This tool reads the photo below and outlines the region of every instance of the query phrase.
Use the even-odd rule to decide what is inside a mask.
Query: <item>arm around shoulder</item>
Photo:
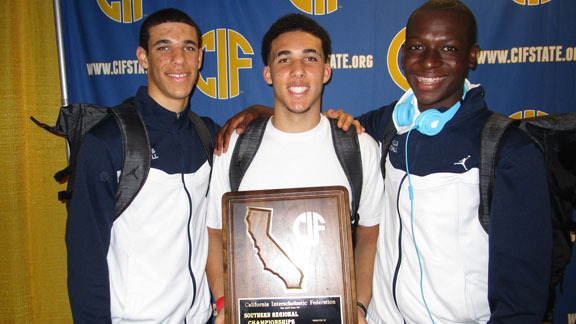
[[[262,105],[253,105],[236,114],[236,115],[229,119],[216,135],[214,149],[215,147],[215,154],[219,155],[227,152],[230,138],[235,130],[238,135],[245,131],[248,125],[255,120],[262,117],[268,117],[273,115],[273,109]]]

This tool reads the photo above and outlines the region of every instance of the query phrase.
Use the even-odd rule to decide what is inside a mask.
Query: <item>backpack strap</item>
[[[357,133],[354,127],[350,128],[347,133],[337,127],[337,120],[329,119],[332,131],[332,136],[333,142],[337,156],[349,182],[352,192],[352,209],[351,213],[352,223],[352,227],[355,228],[359,218],[357,212],[359,204],[363,180],[362,171],[362,165]],[[239,186],[261,143],[269,117],[258,119],[250,124],[244,133],[239,136],[233,152],[230,165],[229,176],[230,185],[232,191],[238,191]]]
[[[358,137],[355,126],[353,124],[347,132],[337,127],[338,119],[329,119],[330,123],[333,143],[338,159],[345,173],[352,191],[351,196],[352,203],[351,218],[352,231],[354,232],[358,224],[359,218],[358,210],[361,196],[363,181],[363,172],[361,155]]]
[[[249,124],[245,132],[239,136],[233,152],[230,164],[229,179],[231,187],[231,191],[238,191],[239,186],[261,143],[266,126],[270,117],[258,119]]]
[[[381,141],[381,148],[382,152],[381,157],[381,172],[384,180],[386,176],[385,168],[386,170],[386,159],[392,143],[392,140],[397,133],[396,128],[392,119],[391,118],[386,126],[384,132],[383,137]]]
[[[201,141],[208,160],[210,166],[212,166],[213,160],[213,153],[214,149],[211,135],[206,125],[202,119],[196,114],[189,109],[188,116],[193,124],[198,134]]]
[[[514,125],[518,125],[519,121],[510,118],[499,113],[493,113],[486,122],[482,131],[481,140],[479,165],[480,201],[478,218],[481,224],[486,233],[489,233],[490,212],[494,178],[495,178],[495,166],[501,146],[501,140],[508,129]]]
[[[123,163],[116,193],[116,202],[114,214],[114,221],[120,216],[134,199],[144,184],[149,172],[151,160],[150,144],[147,132],[142,118],[132,99],[132,98],[119,105],[111,108],[110,111],[118,123],[122,135],[123,157]]]

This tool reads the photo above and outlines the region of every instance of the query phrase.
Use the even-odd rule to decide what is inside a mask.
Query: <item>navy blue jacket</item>
[[[182,322],[185,318],[210,316],[209,292],[205,276],[205,267],[207,251],[207,237],[205,223],[205,201],[210,171],[205,152],[194,127],[187,115],[189,106],[179,114],[164,109],[148,95],[146,87],[141,87],[134,101],[145,123],[151,145],[152,156],[150,173],[144,186],[133,202],[117,220],[113,221],[117,180],[122,162],[122,146],[119,128],[114,118],[108,116],[87,133],[80,149],[66,232],[68,259],[68,288],[74,323],[109,323],[113,320],[143,320]],[[213,137],[220,128],[210,118],[203,118]]]
[[[477,240],[478,249],[487,251],[487,278],[480,279],[487,282],[482,284],[473,293],[486,296],[486,310],[489,305],[489,313],[483,315],[478,308],[477,319],[472,315],[471,319],[479,322],[524,324],[541,322],[547,301],[552,247],[552,240],[548,191],[542,154],[534,143],[520,130],[513,130],[506,139],[497,163],[490,222],[490,233],[487,240]],[[490,114],[484,99],[484,91],[481,86],[468,91],[461,108],[440,134],[431,137],[416,131],[410,132],[408,147],[408,162],[410,174],[423,184],[428,179],[453,175],[457,177],[479,167],[480,139],[483,126]],[[385,183],[390,205],[388,220],[381,222],[381,227],[388,226],[387,235],[393,234],[391,238],[380,238],[388,243],[387,249],[388,256],[381,258],[383,267],[391,267],[378,272],[378,258],[376,266],[377,280],[390,281],[381,285],[375,281],[374,287],[387,287],[383,290],[392,290],[384,293],[407,323],[417,322],[427,317],[425,309],[412,305],[405,305],[411,300],[404,300],[408,290],[414,289],[413,296],[418,296],[412,304],[421,303],[420,287],[405,286],[406,270],[414,260],[407,260],[407,253],[412,253],[413,247],[410,236],[406,235],[410,228],[409,215],[402,214],[410,203],[399,187],[388,187],[390,183]],[[418,234],[421,258],[432,285],[441,283],[440,277],[434,284],[434,256],[426,255],[426,249],[435,245],[434,235],[462,235],[462,233],[446,233],[446,229],[437,233],[433,228],[434,220],[427,219],[426,206],[418,205],[418,199],[427,193],[415,193],[415,210],[421,211],[413,216],[415,228],[424,228],[427,233]],[[392,112],[396,103],[368,112],[358,118],[368,133],[378,141],[382,140],[385,127],[392,120]],[[392,170],[386,169],[387,177],[390,172],[406,173],[406,161],[405,146],[407,133],[395,136],[389,155],[381,158],[388,159]],[[479,201],[479,191],[469,197],[446,197],[439,205],[460,201],[471,205],[466,211],[472,211]],[[445,313],[438,307],[429,309],[435,318],[450,318],[450,314]],[[433,289],[429,289],[425,298],[434,302],[443,298]],[[368,313],[377,312],[379,306],[375,305]],[[445,305],[448,309],[461,307],[457,305]],[[456,162],[465,159],[465,166]],[[465,282],[462,289],[470,289]],[[455,269],[453,281],[458,278]]]

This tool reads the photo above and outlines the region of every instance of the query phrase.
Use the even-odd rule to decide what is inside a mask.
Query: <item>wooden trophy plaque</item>
[[[357,323],[356,300],[349,205],[347,189],[341,186],[253,191],[226,193],[223,198],[223,230],[225,253],[226,318],[229,323],[251,324],[266,323],[288,324],[311,323],[344,324]]]

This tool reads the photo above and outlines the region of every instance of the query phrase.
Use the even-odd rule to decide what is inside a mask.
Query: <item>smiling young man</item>
[[[189,98],[202,63],[201,36],[198,26],[184,13],[175,9],[163,9],[152,14],[143,22],[140,32],[140,45],[136,51],[139,62],[147,71],[148,84],[139,89],[133,101],[144,122],[153,155],[148,176],[144,185],[128,208],[114,221],[114,214],[118,179],[123,159],[121,134],[117,122],[110,116],[94,127],[85,137],[79,154],[73,196],[71,202],[66,235],[68,258],[68,290],[74,323],[185,323],[206,324],[212,312],[209,289],[205,273],[208,245],[205,221],[205,196],[209,182],[210,166],[196,130],[187,115],[190,109]],[[219,127],[208,118],[202,118],[213,136]]]
[[[401,53],[401,65],[411,88],[396,103],[365,114],[358,119],[370,135],[381,140],[387,125],[393,120],[396,132],[383,159],[385,174],[385,210],[378,240],[371,301],[368,310],[368,323],[492,323],[536,324],[541,322],[547,301],[552,241],[548,194],[543,156],[534,143],[518,130],[511,131],[504,142],[496,168],[491,209],[489,235],[484,231],[478,219],[480,138],[484,124],[491,114],[484,100],[484,88],[467,81],[468,70],[475,68],[479,48],[476,38],[476,23],[472,12],[458,0],[430,0],[412,13],[406,26],[406,40]]]
[[[273,117],[266,121],[264,133],[257,151],[239,186],[239,191],[341,185],[350,189],[350,185],[337,157],[332,139],[332,132],[329,119],[321,115],[323,85],[331,78],[331,69],[327,60],[331,51],[329,35],[318,23],[302,14],[291,14],[278,19],[263,37],[262,56],[265,66],[263,73],[264,80],[273,88],[274,104]],[[357,278],[370,277],[376,247],[371,245],[372,250],[364,249],[364,242],[374,240],[378,232],[378,223],[383,207],[382,202],[383,184],[379,167],[379,149],[375,141],[366,134],[359,134],[358,139],[362,163],[362,192],[358,210],[359,217],[355,253],[367,261],[365,266],[356,269]],[[223,280],[222,223],[222,195],[232,190],[229,179],[230,162],[239,136],[233,132],[228,152],[214,158],[214,165],[208,198],[208,210],[207,223],[209,227],[210,247],[207,272],[214,297],[219,300],[224,294]],[[223,322],[225,312],[219,309],[217,323]]]

